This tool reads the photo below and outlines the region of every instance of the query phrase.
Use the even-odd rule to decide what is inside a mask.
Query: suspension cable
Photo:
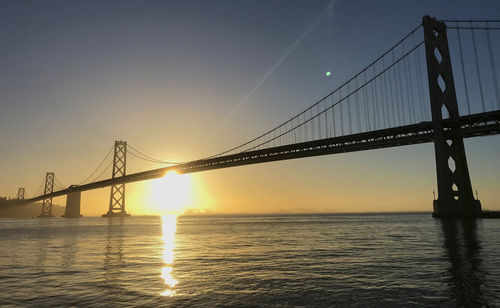
[[[127,153],[131,155],[144,161],[155,163],[164,164],[169,164],[169,163],[161,161],[155,160],[151,160],[140,156],[131,151],[127,151]]]
[[[477,49],[474,31],[471,28],[471,31],[473,46],[474,55],[476,67],[477,76],[479,84],[481,101],[482,105],[483,112],[485,112],[485,104],[484,99],[483,88],[481,78],[480,68],[478,58]]]
[[[260,146],[270,142],[271,141],[282,136],[283,135],[300,126],[302,126],[311,121],[325,112],[347,99],[348,96],[352,95],[366,86],[384,73],[392,67],[396,65],[419,47],[425,42],[423,40],[403,55],[397,60],[385,69],[379,73],[374,76],[365,83],[348,95],[342,98],[336,103],[324,110],[320,113],[306,120],[302,123],[296,126],[269,140],[256,145],[242,152],[247,152],[255,149]]]
[[[42,187],[44,186],[45,180],[46,179],[42,180],[42,181],[38,189],[37,189],[33,195],[34,196],[36,196],[40,195],[42,191]]]
[[[464,88],[466,97],[467,108],[468,110],[468,114],[471,114],[470,103],[468,89],[465,72],[464,60],[462,46],[461,38],[460,33],[460,29],[457,29],[457,33],[459,49],[460,61],[461,59],[462,76],[464,84]]]
[[[207,159],[223,155],[225,154],[241,148],[252,143],[265,136],[277,129],[291,122],[296,118],[304,114],[318,104],[345,86],[350,82],[355,79],[384,57],[394,49],[402,42],[404,41],[419,29],[423,25],[420,24],[410,32],[375,60],[368,65],[351,78],[321,99],[309,107],[287,121],[264,133],[238,146],[229,149],[214,155],[205,158],[203,159]]]
[[[483,22],[500,22],[500,19],[486,19],[482,20],[438,20],[441,22],[447,22],[464,23]]]
[[[472,27],[474,26],[466,27],[457,27],[459,26],[453,27],[448,27],[448,26],[445,28],[450,29],[462,29],[479,30],[500,30],[500,27]]]
[[[94,182],[98,179],[110,168],[113,163],[113,161],[110,161],[109,163],[102,172],[98,175],[91,181],[89,182]]]
[[[177,164],[186,163],[184,162],[180,162],[164,161],[147,155],[134,148],[134,147],[129,144],[127,146],[127,152],[128,152],[134,156],[141,159],[152,162],[167,164]],[[134,154],[132,151],[128,151],[129,148],[137,153]]]
[[[63,187],[56,184],[55,183],[53,187],[59,190],[63,190],[67,188],[68,187]]]
[[[495,92],[497,103],[498,108],[500,109],[500,95],[499,91],[498,84],[496,69],[496,64],[494,60],[492,49],[491,40],[489,31],[485,30],[486,33],[487,43],[490,61],[490,64],[492,68],[492,74]],[[488,22],[486,22],[486,26],[488,26]]]
[[[58,176],[54,176],[55,182],[56,184],[57,182],[57,185],[64,188],[67,187],[67,186],[62,183],[57,177]]]
[[[113,147],[112,145],[108,152],[104,158],[97,166],[90,175],[78,184],[79,185],[81,185],[89,180],[99,169],[106,160],[110,155],[113,149],[114,149],[114,145]]]

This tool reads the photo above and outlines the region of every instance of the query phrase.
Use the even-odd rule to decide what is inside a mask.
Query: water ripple
[[[500,243],[496,236],[500,220],[434,220],[427,214],[352,214],[346,215],[191,216],[139,217],[120,219],[85,218],[77,220],[54,219],[42,220],[0,219],[0,305],[33,307],[50,306],[89,306],[98,307],[157,306],[302,307],[354,307],[381,306],[385,307],[500,306],[500,259],[498,254]]]

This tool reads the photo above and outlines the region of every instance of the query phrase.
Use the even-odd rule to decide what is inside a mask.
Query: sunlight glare
[[[151,181],[151,202],[154,207],[153,211],[159,214],[181,214],[187,207],[190,203],[191,199],[191,176],[188,174],[184,174],[180,175],[173,171],[167,173],[164,177]]]

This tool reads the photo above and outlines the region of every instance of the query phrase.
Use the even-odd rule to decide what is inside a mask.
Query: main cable
[[[500,92],[498,86],[497,75],[496,70],[496,66],[493,55],[491,40],[489,31],[485,31],[486,33],[487,43],[490,61],[490,64],[492,68],[492,74],[496,99],[498,108],[500,108]],[[488,22],[486,22],[486,26],[488,26]]]
[[[475,37],[475,33],[474,33],[473,29],[471,29],[472,43],[473,47],[473,51],[476,67],[477,76],[479,85],[480,94],[482,107],[482,111],[485,112],[485,104],[484,99],[483,88],[481,78],[480,66],[479,64],[477,48]]]
[[[34,196],[36,196],[40,195],[42,191],[42,187],[44,186],[45,180],[46,179],[42,180],[42,181],[38,189],[37,189],[33,195]]]
[[[59,186],[64,188],[62,189],[66,188],[66,184],[65,186],[57,177],[57,176],[54,175],[55,183]]]
[[[489,19],[485,19],[483,20],[438,20],[441,22],[447,22],[464,23],[481,22],[500,22],[500,20]]]
[[[320,103],[345,86],[350,82],[359,76],[384,57],[419,29],[423,25],[421,24],[417,25],[413,30],[400,40],[384,53],[351,78],[338,87],[327,95],[309,107],[287,121],[264,133],[259,136],[252,139],[240,145],[219,153],[205,158],[203,159],[208,159],[220,156],[233,151],[241,148],[267,135],[277,129],[289,123],[298,117],[304,114],[315,106]],[[248,151],[248,149],[244,151],[243,152]],[[253,149],[254,147],[250,147]]]
[[[91,183],[96,181],[98,179],[109,169],[113,162],[114,161],[110,161],[110,162],[101,173],[92,180]]]
[[[132,155],[143,160],[157,163],[170,164],[182,164],[186,162],[180,162],[164,161],[147,155],[141,152],[129,144],[127,144],[127,152]],[[129,151],[129,148],[136,152],[135,154],[131,151]]]
[[[108,152],[102,161],[101,161],[90,175],[78,184],[79,185],[81,185],[91,178],[99,169],[105,161],[109,156],[114,148],[114,146],[112,146],[109,150]]]
[[[301,126],[303,126],[330,109],[340,104],[351,95],[363,88],[376,79],[392,67],[396,65],[419,47],[425,42],[423,40],[414,47],[403,55],[397,60],[385,69],[379,73],[375,75],[365,83],[348,95],[342,98],[336,103],[331,106],[327,109],[324,110],[320,113],[306,120],[302,123],[292,128],[277,136],[272,139],[256,145],[244,151],[243,153],[256,149],[258,147],[270,142],[271,141],[282,136],[283,135]]]
[[[457,26],[453,27],[454,26],[449,27],[448,26],[445,28],[450,29],[462,29],[479,30],[500,30],[500,27],[472,27],[474,26],[466,27],[459,27]]]

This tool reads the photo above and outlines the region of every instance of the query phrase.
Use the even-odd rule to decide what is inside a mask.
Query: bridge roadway
[[[65,195],[71,192],[84,191],[125,183],[129,183],[163,177],[168,171],[175,171],[180,174],[197,172],[252,164],[300,158],[358,151],[433,142],[433,127],[432,122],[421,122],[421,123],[348,135],[286,145],[228,155],[207,159],[197,160],[182,164],[131,174],[124,176],[95,182],[79,186],[74,186],[48,194],[25,200],[21,203],[30,203],[53,197]],[[445,136],[460,135],[465,138],[471,137],[500,134],[500,110],[458,117],[456,120],[447,119],[442,122],[445,129]],[[451,132],[452,127],[456,128]]]

